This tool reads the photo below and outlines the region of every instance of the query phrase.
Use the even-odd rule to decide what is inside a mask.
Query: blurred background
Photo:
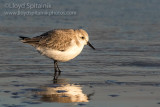
[[[18,0],[14,1],[6,0],[0,0],[0,88],[1,97],[0,95],[0,106],[8,107],[41,106],[80,106],[95,107],[101,105],[101,107],[129,107],[152,107],[150,106],[159,107],[160,101],[160,95],[159,91],[160,85],[160,13],[160,0],[91,0],[43,0]],[[60,63],[60,67],[63,72],[60,77],[57,84],[52,84],[52,76],[54,71],[53,66],[53,61],[41,55],[32,47],[26,44],[20,43],[18,36],[26,36],[30,37],[37,36],[47,31],[54,29],[61,29],[63,28],[84,29],[88,32],[92,45],[97,49],[93,51],[87,45],[80,55],[75,59],[65,63]],[[55,94],[55,90],[60,89],[57,87],[72,87],[78,90],[79,95],[71,93],[71,97],[65,97],[70,95],[64,89]],[[77,96],[82,96],[86,99],[78,100],[74,97]],[[76,102],[72,102],[71,98],[76,99]],[[53,103],[47,103],[48,98]],[[62,100],[66,98],[68,100]],[[68,103],[63,103],[68,101]]]

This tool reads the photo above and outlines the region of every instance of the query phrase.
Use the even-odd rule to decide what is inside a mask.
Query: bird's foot
[[[59,76],[60,76],[62,71],[58,70],[56,70],[53,77],[53,80],[57,80]]]

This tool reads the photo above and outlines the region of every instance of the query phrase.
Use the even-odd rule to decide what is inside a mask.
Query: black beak
[[[88,42],[87,41],[87,45],[91,47],[91,48],[95,50],[95,48]]]

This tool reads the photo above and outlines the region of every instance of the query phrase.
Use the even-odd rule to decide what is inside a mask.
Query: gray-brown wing
[[[47,39],[45,38],[49,37],[49,34],[54,32],[54,30],[50,31],[47,32],[42,34],[42,35],[31,38],[20,36],[20,37],[24,43],[26,43],[30,44],[34,46],[38,46],[40,41],[43,39]]]
[[[33,41],[36,41],[34,42],[36,46],[41,47],[45,47],[57,50],[64,51],[70,46],[71,41],[75,36],[74,30],[68,29],[64,30],[65,29],[61,30],[55,30],[49,31],[39,36],[32,38]]]

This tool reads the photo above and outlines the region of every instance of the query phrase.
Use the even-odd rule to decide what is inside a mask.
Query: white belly
[[[45,48],[41,48],[39,47],[36,49],[42,53],[42,55],[46,55],[48,57],[61,62],[65,62],[70,60],[74,58],[78,55],[79,55],[82,50],[84,46],[79,47],[77,45],[70,47],[68,50],[64,51],[60,51],[52,49]]]

